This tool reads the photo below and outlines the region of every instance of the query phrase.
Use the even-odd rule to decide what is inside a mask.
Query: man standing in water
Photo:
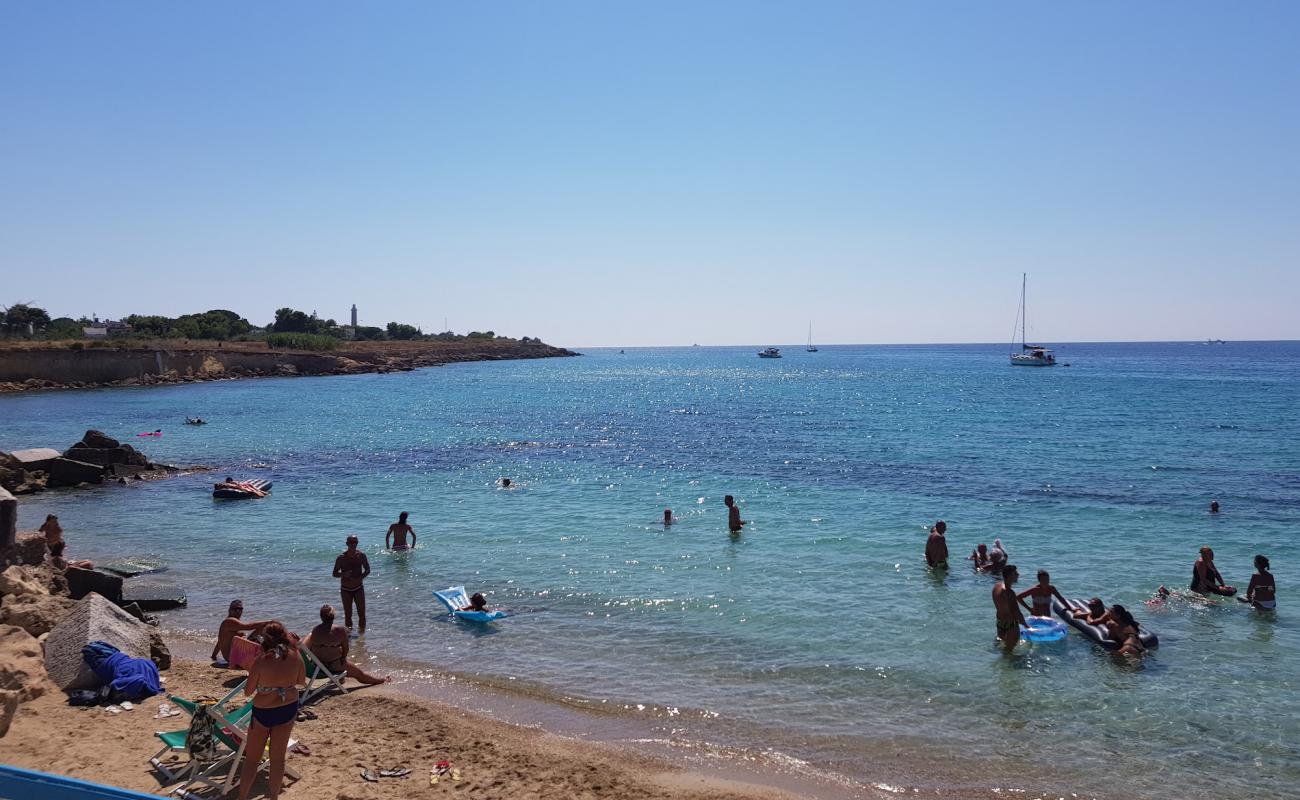
[[[724,504],[728,509],[728,528],[731,533],[739,533],[744,525],[748,522],[740,518],[740,512],[739,508],[735,503],[733,496],[727,494],[724,499]]]
[[[948,566],[948,549],[945,538],[946,524],[943,520],[938,520],[930,530],[925,549],[926,561],[930,568],[947,570]]]
[[[366,555],[358,549],[358,538],[354,535],[349,535],[346,540],[347,550],[336,558],[333,576],[341,579],[340,590],[345,616],[345,627],[351,630],[353,606],[355,602],[360,633],[364,634],[366,627],[366,617],[363,581],[370,573],[371,569]]]
[[[992,593],[992,599],[995,607],[997,636],[1008,650],[1014,647],[1020,639],[1020,627],[1025,623],[1013,586],[1018,577],[1017,567],[1008,563],[1002,570],[1003,582],[994,586]]]

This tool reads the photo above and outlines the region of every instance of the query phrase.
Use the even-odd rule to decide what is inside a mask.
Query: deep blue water
[[[165,619],[174,630],[211,631],[231,597],[243,597],[251,617],[277,616],[305,630],[322,602],[338,602],[329,568],[347,533],[360,533],[375,570],[367,586],[372,619],[362,647],[379,659],[475,674],[541,694],[644,716],[666,737],[732,747],[784,764],[786,756],[857,780],[1062,789],[1107,797],[1284,796],[1300,781],[1300,627],[1289,589],[1300,554],[1300,343],[1062,345],[1054,369],[1011,368],[1003,346],[848,346],[760,361],[752,348],[595,350],[578,359],[470,364],[390,375],[264,380],[0,397],[0,448],[70,445],[89,426],[137,443],[155,459],[274,479],[268,500],[213,503],[207,475],[25,499],[22,524],[33,529],[47,511],[60,514],[76,557],[157,554],[189,589],[191,606]],[[1000,537],[1027,580],[1046,567],[1063,593],[1123,602],[1161,636],[1162,646],[1137,664],[1116,660],[1077,637],[1004,655],[993,645],[992,583],[962,566],[965,552]],[[1160,583],[1184,590],[1200,545],[1211,544],[1226,580],[1244,588],[1257,551],[1272,558],[1281,610],[1263,616],[1234,601],[1204,603],[1179,597],[1157,609],[1143,605]],[[461,582],[520,614],[478,635],[437,617],[429,592]],[[947,577],[927,573],[921,555],[928,524],[945,518],[956,565]],[[385,528],[401,509],[409,511],[421,546],[412,554],[381,553]],[[752,523],[739,538],[727,535],[722,496],[734,493]],[[667,531],[657,522],[666,506],[683,519]],[[206,428],[180,426],[187,413],[211,419]],[[135,439],[134,432],[159,428],[163,440]],[[1079,749],[1072,758],[1058,756],[1056,741]],[[502,475],[520,488],[496,489]]]

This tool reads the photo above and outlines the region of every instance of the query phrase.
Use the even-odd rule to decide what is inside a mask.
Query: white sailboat
[[[812,338],[811,325],[811,321],[809,324],[808,341],[806,349],[806,352],[818,352],[818,348],[813,344]]]
[[[1027,275],[1022,272],[1022,293],[1017,318],[1017,326],[1021,335],[1021,342],[1018,353],[1014,342],[1015,334],[1013,329],[1012,351],[1010,355],[1010,363],[1014,366],[1032,366],[1039,367],[1056,365],[1055,356],[1051,350],[1038,345],[1028,345],[1025,340],[1027,323],[1026,291]]]

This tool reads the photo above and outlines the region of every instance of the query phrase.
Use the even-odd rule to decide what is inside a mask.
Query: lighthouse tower
[[[351,308],[351,326],[355,329],[358,325],[358,316],[357,307],[354,303]]]

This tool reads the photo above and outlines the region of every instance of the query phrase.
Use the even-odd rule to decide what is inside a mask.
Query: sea
[[[782,359],[757,359],[755,347],[588,349],[579,358],[471,363],[394,374],[250,380],[0,396],[0,449],[71,446],[90,427],[136,445],[156,462],[214,467],[215,472],[25,497],[19,526],[33,530],[49,512],[61,516],[71,557],[149,561],[189,594],[187,608],[161,614],[164,628],[210,638],[230,599],[243,598],[249,619],[278,618],[305,634],[323,603],[340,600],[330,569],[348,534],[357,534],[374,570],[366,584],[370,627],[355,647],[376,670],[395,669],[408,683],[436,673],[641,726],[647,739],[702,759],[737,759],[773,773],[799,772],[866,796],[973,792],[1110,798],[1295,797],[1300,780],[1300,603],[1293,592],[1300,555],[1300,343],[1291,342],[1060,344],[1056,368],[1010,367],[1006,345],[788,346]],[[978,544],[1001,540],[1027,588],[1041,568],[1064,595],[1123,603],[1161,643],[1139,660],[1113,656],[1072,631],[1064,641],[1001,650],[994,641],[993,582],[963,559]],[[1212,546],[1225,581],[1245,589],[1256,553],[1272,560],[1280,609],[1263,614],[1231,598],[1202,599],[1186,592],[1199,547]],[[488,628],[449,621],[431,593],[460,584],[511,615]],[[273,480],[269,498],[214,502],[210,484],[226,475]],[[951,569],[930,572],[922,557],[928,529],[938,519],[947,521]],[[411,553],[385,552],[384,532],[406,510],[419,541]],[[722,498],[734,494],[749,525],[730,535]],[[1149,604],[1161,584],[1174,591],[1167,601]],[[211,424],[183,426],[195,414]]]

